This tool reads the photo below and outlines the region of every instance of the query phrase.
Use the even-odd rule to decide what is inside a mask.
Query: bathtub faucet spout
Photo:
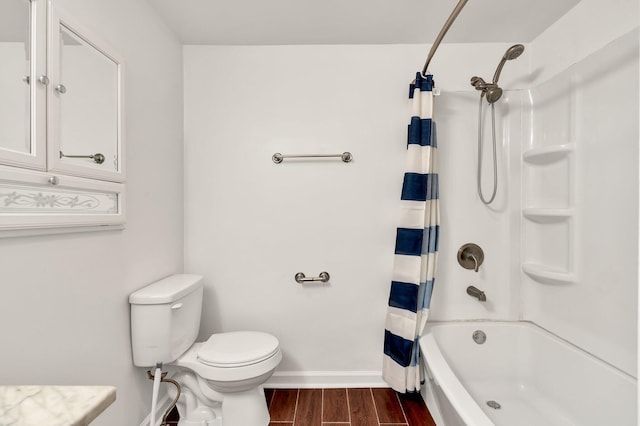
[[[486,297],[485,293],[474,286],[468,286],[466,290],[467,294],[471,296],[476,297],[479,301],[484,302],[486,301]]]

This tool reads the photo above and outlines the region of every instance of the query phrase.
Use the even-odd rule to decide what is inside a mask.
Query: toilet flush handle
[[[182,308],[183,304],[184,303],[177,303],[171,306],[172,311],[173,310],[176,310]]]

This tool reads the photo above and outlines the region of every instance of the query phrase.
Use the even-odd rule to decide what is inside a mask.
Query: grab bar
[[[304,273],[300,272],[297,272],[294,277],[296,282],[300,283],[301,284],[305,282],[313,282],[317,281],[324,282],[328,282],[330,278],[330,276],[328,272],[321,272],[318,277],[306,277]]]
[[[344,152],[341,154],[312,154],[290,155],[284,155],[280,153],[275,153],[272,157],[272,161],[277,164],[282,163],[285,158],[341,158],[342,161],[346,163],[351,162],[354,156],[349,152]]]

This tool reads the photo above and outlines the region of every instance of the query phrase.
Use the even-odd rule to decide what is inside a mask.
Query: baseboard
[[[149,425],[151,418],[151,413],[143,420],[140,426],[158,426],[162,423],[162,418],[169,407],[172,401],[170,397],[165,394],[163,398],[157,401],[155,420],[156,418],[155,425]]]
[[[265,383],[264,388],[345,388],[366,387],[389,387],[383,379],[380,371],[276,371],[272,377]]]

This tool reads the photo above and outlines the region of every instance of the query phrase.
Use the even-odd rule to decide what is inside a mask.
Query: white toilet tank
[[[140,289],[130,295],[132,348],[134,365],[141,367],[151,367],[159,363],[167,363],[175,361],[182,354],[194,343],[199,331],[203,296],[203,289],[202,276],[186,274],[180,274],[167,277]]]

